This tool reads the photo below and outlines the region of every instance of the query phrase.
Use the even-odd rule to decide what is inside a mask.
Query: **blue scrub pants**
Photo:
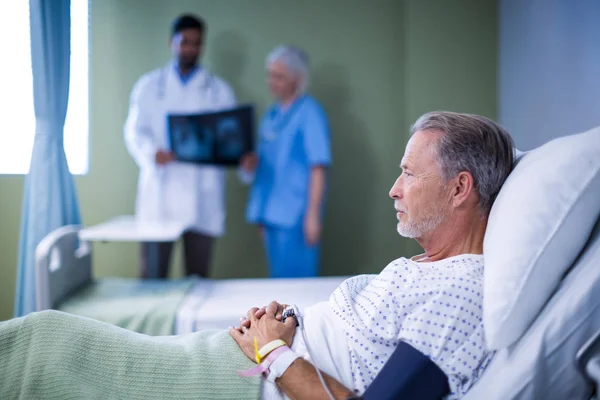
[[[265,244],[269,265],[270,278],[289,278],[314,277],[318,275],[319,244],[312,246],[307,245],[304,238],[303,225],[299,225],[291,228],[282,228],[265,225]]]

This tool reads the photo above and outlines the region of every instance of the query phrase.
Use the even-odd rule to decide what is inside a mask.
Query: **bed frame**
[[[36,248],[35,263],[36,312],[53,308],[71,294],[92,281],[91,256],[91,246],[89,242],[79,240],[78,234],[82,227],[78,225],[66,225],[52,232],[43,239]]]

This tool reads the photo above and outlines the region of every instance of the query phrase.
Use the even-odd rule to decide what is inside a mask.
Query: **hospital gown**
[[[391,263],[378,275],[363,275],[348,279],[332,294],[330,301],[334,314],[342,326],[350,355],[354,388],[360,393],[364,392],[391,355],[399,341],[406,342],[434,361],[448,375],[452,399],[462,397],[484,371],[494,355],[485,349],[482,316],[483,255],[461,255],[435,262],[417,262],[402,258]]]

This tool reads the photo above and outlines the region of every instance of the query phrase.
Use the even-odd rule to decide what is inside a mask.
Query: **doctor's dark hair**
[[[197,16],[190,14],[183,14],[173,21],[172,26],[171,32],[171,36],[174,36],[184,30],[189,29],[197,29],[204,33],[206,29],[206,24],[203,19]]]
[[[473,176],[474,186],[479,196],[479,208],[484,215],[488,215],[495,200],[503,184],[512,170],[514,162],[514,142],[509,133],[502,127],[488,118],[476,115],[441,111],[426,113],[419,118],[411,128],[411,134],[420,131],[428,130],[441,131],[443,134],[437,143],[435,150],[438,162],[441,168],[442,178],[446,182],[462,171],[467,171]]]

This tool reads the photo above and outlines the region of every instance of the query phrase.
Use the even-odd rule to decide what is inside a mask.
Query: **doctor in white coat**
[[[124,129],[126,147],[140,168],[136,206],[137,221],[177,224],[185,228],[183,235],[184,254],[186,275],[208,276],[214,239],[224,234],[225,211],[224,198],[224,171],[221,167],[178,162],[170,150],[167,123],[169,114],[194,114],[234,107],[236,102],[234,93],[227,83],[198,64],[203,50],[206,30],[204,21],[192,15],[182,15],[173,22],[170,44],[174,60],[167,65],[143,75],[136,83],[131,93],[129,113]],[[167,278],[173,245],[173,242],[141,243],[140,278]]]

